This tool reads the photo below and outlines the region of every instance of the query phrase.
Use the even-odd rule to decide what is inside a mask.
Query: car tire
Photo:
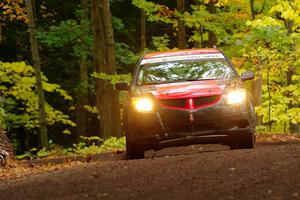
[[[240,149],[250,149],[254,148],[255,138],[255,134],[250,132],[246,132],[248,133],[238,134],[240,135],[234,135],[230,136],[230,138],[229,145],[231,150]]]
[[[248,133],[244,134],[241,138],[241,148],[246,149],[250,149],[254,148],[255,138],[255,134],[253,133]]]
[[[128,141],[127,139],[126,141],[126,147],[127,159],[140,159],[144,158],[144,149],[143,149],[137,145]]]
[[[232,141],[232,138],[229,145],[231,151],[232,150],[239,149],[239,146],[237,142],[236,141]]]

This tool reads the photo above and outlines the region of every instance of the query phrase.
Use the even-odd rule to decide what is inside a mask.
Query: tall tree
[[[41,64],[38,47],[38,44],[36,36],[35,22],[33,6],[34,0],[26,0],[26,6],[27,10],[28,20],[30,39],[31,48],[33,64],[35,71],[37,89],[39,110],[40,130],[40,138],[41,146],[47,148],[48,148],[48,143],[47,126],[46,122],[45,101],[44,94],[41,75]]]
[[[184,49],[186,44],[186,40],[185,36],[186,38],[185,29],[185,24],[183,20],[182,20],[180,16],[178,18],[178,45],[179,49]],[[185,10],[185,0],[177,0],[177,10],[181,15]]]
[[[86,91],[88,87],[87,88],[88,82],[88,63],[87,56],[89,56],[85,53],[81,53],[80,62],[80,82],[81,84],[84,88],[83,93],[79,94],[79,100],[77,104],[76,114],[77,134],[77,138],[78,136],[86,134],[86,126],[88,114],[86,109],[83,107],[88,104],[88,91]],[[80,27],[84,30],[89,28],[87,21],[89,20],[89,0],[81,0],[81,10],[82,8]]]
[[[0,22],[0,45],[2,43],[3,35],[3,26],[1,20]]]
[[[147,18],[145,10],[141,9],[141,50],[143,51],[146,47],[146,18]]]
[[[262,103],[262,88],[263,82],[261,72],[261,68],[258,66],[256,69],[256,78],[251,83],[251,93],[253,100],[254,106],[260,106]],[[255,20],[256,14],[254,10],[254,0],[250,0],[250,6],[251,16],[252,20]],[[258,119],[257,122],[260,126],[261,122],[261,116],[257,116]]]
[[[213,46],[217,45],[217,36],[215,32],[211,30],[209,30],[208,33],[208,43],[209,47],[213,47]],[[217,10],[217,7],[214,5],[218,2],[216,1],[210,1],[207,6],[208,11],[212,14],[215,14]]]
[[[254,5],[254,0],[250,0],[250,8],[252,20],[255,20],[255,16]]]
[[[116,74],[115,49],[114,36],[112,25],[112,18],[111,16],[109,0],[92,0],[93,27],[94,49],[94,56],[95,72],[105,73],[111,75]],[[100,80],[96,80],[95,87],[96,96],[97,102],[97,106],[99,111],[100,123],[101,136],[104,138],[108,138],[110,136],[121,136],[120,114],[120,110],[118,93],[113,87],[108,80]]]
[[[253,99],[254,106],[260,106],[262,103],[262,88],[263,82],[262,78],[261,67],[258,66],[256,69],[256,78],[251,83],[251,92]],[[266,3],[267,0],[264,0],[261,10],[259,12],[255,12],[254,7],[254,0],[250,0],[250,6],[251,16],[252,20],[255,20],[257,14],[261,13],[264,11]],[[258,123],[260,126],[261,122],[261,117],[258,116]],[[259,62],[261,62],[260,60]]]
[[[296,85],[297,81],[293,80],[293,76],[296,75],[296,66],[295,64],[291,66],[290,66],[287,72],[287,87],[291,86],[292,85]],[[290,36],[294,33],[295,27],[295,20],[293,19],[287,19],[281,16],[280,18],[283,20],[285,27],[287,30],[289,36]],[[298,133],[299,131],[299,123],[292,123],[292,121],[290,121],[290,131],[293,133]],[[296,14],[295,0],[288,0],[289,6]],[[294,37],[290,45],[290,48],[291,52],[295,52],[296,41]],[[291,108],[299,108],[300,106],[299,104],[294,104],[290,103],[289,106]]]

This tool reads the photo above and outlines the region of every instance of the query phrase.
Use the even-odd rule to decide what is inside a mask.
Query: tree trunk
[[[253,101],[254,106],[260,106],[262,103],[262,78],[260,74],[256,79],[251,82],[251,90]]]
[[[186,40],[185,36],[186,38],[185,29],[185,23],[182,19],[181,20],[179,16],[178,19],[178,48],[180,49],[184,49],[186,44]],[[185,0],[177,0],[177,11],[181,14],[185,12]]]
[[[28,18],[31,49],[32,54],[33,66],[35,70],[36,81],[38,98],[39,115],[40,125],[40,136],[41,146],[45,148],[48,148],[48,141],[47,128],[46,119],[45,104],[44,93],[42,83],[40,62],[40,58],[38,48],[38,44],[36,36],[35,24],[35,20],[33,10],[33,0],[26,0],[26,6]]]
[[[254,0],[250,0],[250,6],[251,16],[252,20],[255,20],[256,15],[259,14],[263,13],[264,10],[266,5],[267,0],[264,0],[263,4],[260,10],[259,11],[255,11],[254,6]]]
[[[209,47],[213,47],[217,45],[217,37],[215,33],[213,31],[209,31],[208,34],[208,43]],[[211,14],[215,14],[216,12],[215,1],[211,2],[208,5],[208,10]]]
[[[260,106],[262,103],[262,88],[263,82],[262,77],[260,73],[261,73],[261,68],[259,67],[257,67],[256,71],[258,75],[259,74],[257,78],[251,82],[251,92],[254,106]],[[254,10],[254,0],[250,0],[250,8],[252,20],[254,20],[256,14]],[[258,116],[257,114],[257,125],[261,125],[262,123],[262,116]],[[260,64],[261,66],[261,63]]]
[[[250,0],[250,8],[252,20],[256,19],[255,18],[254,4],[254,0]]]
[[[200,28],[195,31],[199,32],[200,36],[200,41],[194,41],[194,47],[199,48],[201,47],[202,48],[204,47],[203,40],[203,28],[201,24],[200,23]],[[197,1],[199,0],[194,0],[193,3],[193,4],[197,6],[201,5],[201,2]]]
[[[0,167],[3,166],[5,166],[8,160],[10,159],[14,159],[15,156],[14,153],[12,145],[10,141],[7,137],[5,133],[0,128]]]
[[[115,57],[115,52],[114,37],[112,25],[110,9],[109,4],[109,0],[92,0],[93,14],[93,26],[94,48],[94,57],[95,67],[97,72],[102,72],[107,74],[112,75],[116,74]],[[119,98],[118,93],[113,87],[109,81],[105,80],[96,80],[95,87],[96,96],[97,100],[97,106],[99,111],[101,135],[103,138],[107,138],[111,136],[121,136],[120,113]]]
[[[141,13],[141,51],[143,51],[146,47],[146,17],[147,19],[146,14],[146,13],[142,8]]]
[[[83,93],[77,95],[79,99],[76,108],[76,115],[77,135],[77,139],[79,139],[80,135],[86,135],[86,127],[88,115],[88,111],[83,106],[88,104],[88,91],[83,91]],[[84,87],[85,90],[88,90],[86,86],[87,84],[88,86],[88,74],[87,59],[87,55],[81,55],[80,62],[80,81]],[[86,23],[89,19],[89,11],[88,7],[89,3],[89,0],[81,0],[81,7],[82,11],[81,22],[80,27],[84,30],[89,28]]]
[[[0,22],[0,45],[2,43],[3,39],[3,25],[1,21]]]
[[[256,79],[251,82],[251,93],[254,107],[259,106],[262,104],[262,87],[263,81],[261,75],[259,75]],[[262,121],[262,117],[257,115],[257,125],[261,125]]]

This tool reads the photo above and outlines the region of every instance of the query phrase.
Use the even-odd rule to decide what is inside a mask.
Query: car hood
[[[223,94],[225,86],[228,85],[228,81],[224,80],[202,80],[200,81],[192,81],[182,82],[163,84],[150,85],[144,86],[138,86],[137,90],[139,94],[138,95],[148,94],[150,93],[155,97],[159,99],[168,99],[191,98],[204,96],[208,96],[219,95]]]

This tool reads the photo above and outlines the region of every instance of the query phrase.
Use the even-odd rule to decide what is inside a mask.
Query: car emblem
[[[191,111],[189,121],[192,122],[194,121],[194,117],[192,112]]]

